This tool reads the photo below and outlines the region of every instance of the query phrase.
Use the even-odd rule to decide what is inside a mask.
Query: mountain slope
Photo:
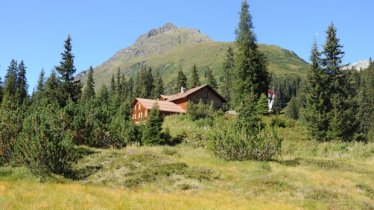
[[[204,81],[204,75],[205,71],[208,67],[213,70],[217,80],[222,74],[222,64],[229,46],[233,46],[233,43],[214,42],[207,36],[195,29],[179,28],[169,23],[159,28],[151,30],[147,33],[140,36],[133,45],[118,52],[110,59],[95,69],[95,73],[96,88],[98,88],[103,84],[108,84],[112,75],[116,73],[119,68],[127,76],[134,75],[138,69],[145,65],[159,71],[164,78],[165,86],[172,86],[178,69],[181,67],[188,76],[193,65],[196,64],[198,68],[201,80]],[[296,55],[294,52],[272,45],[259,45],[259,49],[264,52],[268,60],[269,71],[277,75],[292,74],[304,75],[307,68],[307,63]],[[78,77],[84,80],[86,72],[82,72]]]

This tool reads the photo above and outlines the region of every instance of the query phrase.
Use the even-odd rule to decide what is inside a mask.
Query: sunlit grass
[[[158,146],[150,147],[130,146],[120,150],[110,149],[101,149],[77,162],[76,168],[83,171],[94,168],[80,181],[72,181],[59,177],[41,182],[26,169],[5,167],[0,168],[0,209],[374,209],[374,144],[348,143],[337,142],[319,143],[309,137],[306,129],[299,123],[281,117],[285,122],[287,128],[279,128],[278,132],[283,141],[283,155],[270,162],[248,161],[226,161],[218,159],[211,154],[208,149],[184,144],[173,147]],[[182,126],[175,124],[175,120],[182,117],[175,116],[166,119],[165,125],[169,126],[171,133],[185,132],[190,133],[196,127],[185,119]],[[127,179],[138,181],[128,185]],[[264,122],[270,123],[271,119],[265,117]]]

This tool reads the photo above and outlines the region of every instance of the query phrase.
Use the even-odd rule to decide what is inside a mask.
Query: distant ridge
[[[108,84],[113,74],[116,74],[118,69],[127,76],[134,75],[138,70],[144,66],[148,66],[160,72],[163,77],[167,87],[173,86],[174,79],[176,75],[177,70],[181,68],[188,76],[193,65],[197,65],[202,83],[205,79],[204,74],[208,67],[212,70],[218,81],[222,75],[222,64],[225,58],[227,49],[231,46],[234,47],[233,43],[225,42],[215,42],[208,36],[202,33],[198,29],[184,28],[179,28],[175,25],[171,23],[167,23],[158,28],[149,30],[147,33],[140,35],[132,45],[120,50],[109,59],[99,66],[94,69],[94,77],[97,90],[103,84]],[[308,64],[292,51],[287,50],[274,45],[263,45],[259,44],[259,49],[264,53],[268,60],[268,67],[271,72],[277,75],[290,74],[297,74],[303,76],[308,68]],[[87,72],[83,72],[76,77],[84,82]]]
[[[353,69],[353,68],[359,71],[366,69],[369,67],[369,60],[362,60],[357,62],[356,62],[349,65],[348,67],[349,69]]]

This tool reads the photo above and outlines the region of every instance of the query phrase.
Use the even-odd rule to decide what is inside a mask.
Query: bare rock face
[[[209,37],[203,34],[198,30],[194,29],[180,28],[171,23],[167,23],[159,28],[150,30],[150,31],[142,35],[135,41],[133,45],[127,48],[121,50],[114,55],[110,60],[116,59],[120,59],[124,61],[128,60],[134,57],[138,57],[156,55],[164,53],[173,48],[177,47],[178,45],[200,43],[213,41]]]
[[[358,71],[360,71],[368,68],[370,63],[370,61],[368,60],[363,60],[350,64],[346,65],[342,67],[342,70],[349,70],[354,69]]]

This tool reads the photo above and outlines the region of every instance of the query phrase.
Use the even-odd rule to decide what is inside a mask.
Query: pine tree
[[[155,76],[154,81],[153,98],[155,98],[156,99],[160,97],[160,95],[164,94],[164,86],[162,77],[159,71],[157,71]]]
[[[128,93],[126,98],[128,99],[126,100],[132,101],[134,98],[134,94],[135,96],[134,91],[134,81],[132,77],[130,77],[126,84]]]
[[[78,81],[74,81],[74,74],[76,71],[76,69],[74,65],[74,56],[72,53],[72,46],[71,42],[72,40],[69,34],[66,40],[65,39],[64,47],[64,51],[65,52],[61,53],[62,58],[60,62],[60,65],[55,67],[56,71],[60,74],[58,78],[61,83],[60,92],[61,90],[61,97],[63,97],[60,101],[64,103],[60,105],[65,105],[66,102],[69,97],[73,99],[74,103],[78,100],[81,95],[81,85]]]
[[[1,76],[0,78],[0,105],[2,103],[3,97],[3,84]]]
[[[57,75],[55,71],[52,71],[52,72],[48,79],[46,80],[44,94],[45,97],[44,97],[48,104],[56,103],[56,102],[61,105],[61,104],[65,103],[65,94],[61,92],[59,88],[60,88],[61,85],[59,79],[58,81]]]
[[[91,65],[88,74],[86,83],[85,88],[83,91],[82,100],[87,102],[95,97],[95,92],[94,87],[95,85],[93,77],[93,69]]]
[[[187,78],[182,69],[181,67],[178,72],[176,83],[175,90],[176,92],[180,92],[181,90],[181,88],[187,88]]]
[[[288,104],[286,108],[285,115],[290,118],[296,120],[299,118],[299,110],[296,97],[293,97],[289,103]]]
[[[120,68],[118,68],[117,73],[116,84],[117,92],[119,96],[120,99],[122,96],[122,89],[123,91],[122,87],[121,74]]]
[[[206,71],[206,83],[212,87],[212,88],[216,89],[217,87],[217,82],[213,74],[212,70],[208,67],[208,69]]]
[[[343,73],[341,69],[342,59],[344,55],[340,41],[337,37],[337,30],[334,24],[330,24],[326,33],[327,35],[324,47],[322,63],[324,70],[327,74],[329,95],[331,105],[330,122],[328,134],[328,138],[333,139],[351,140],[352,136],[355,132],[357,125],[354,114],[352,109],[354,105],[353,96],[350,92],[349,81],[349,76],[347,73]]]
[[[162,138],[161,137],[162,126],[163,120],[159,112],[158,104],[155,104],[151,110],[149,116],[149,118],[146,123],[143,129],[142,136],[142,143],[146,145],[152,145],[163,144],[164,142]]]
[[[269,75],[267,70],[267,66],[265,57],[258,49],[255,35],[253,31],[253,27],[252,18],[249,12],[249,6],[246,0],[244,0],[241,7],[240,17],[240,21],[237,29],[236,30],[236,42],[237,52],[235,56],[235,67],[233,85],[233,98],[234,106],[237,108],[245,97],[246,99],[246,95],[253,93],[259,98],[261,94],[265,94],[267,93],[270,80]]]
[[[222,95],[226,100],[230,102],[231,100],[231,95],[232,83],[235,59],[234,61],[234,53],[232,48],[230,47],[229,47],[226,53],[226,57],[223,64],[223,76],[220,82],[220,87],[222,94]]]
[[[326,137],[329,124],[329,118],[330,106],[328,83],[327,77],[328,77],[327,73],[320,67],[321,60],[320,56],[321,54],[318,50],[316,42],[314,42],[311,52],[311,58],[310,56],[311,63],[309,71],[307,76],[306,99],[306,106],[304,115],[310,132],[313,136],[319,140],[324,140]]]
[[[75,162],[78,157],[72,139],[71,131],[65,127],[62,111],[59,109],[59,105],[56,102],[45,106],[34,106],[35,110],[32,110],[30,115],[24,120],[22,133],[19,135],[16,147],[17,156],[21,159],[21,162],[31,169],[32,172],[40,176],[47,176],[51,174],[67,175],[71,171],[72,163]]]
[[[22,104],[28,97],[28,88],[26,74],[26,66],[25,66],[23,61],[21,61],[18,66],[18,70],[16,82],[16,98],[19,104]]]
[[[154,80],[152,72],[152,68],[150,67],[149,66],[148,71],[145,72],[144,79],[145,84],[146,88],[146,98],[152,98],[153,96]]]
[[[115,78],[114,73],[111,78],[110,85],[110,90],[113,95],[116,91],[116,89],[117,91],[116,86]]]
[[[371,136],[374,141],[374,135],[370,135],[370,130],[374,132],[374,105],[373,107],[374,101],[374,62],[370,60],[368,69],[364,70],[360,72],[360,86],[358,87],[357,100],[359,105],[358,110],[357,117],[359,120],[359,125],[357,133],[358,133],[356,138],[362,138],[359,140],[369,141]]]
[[[195,64],[194,64],[192,68],[192,71],[189,83],[189,87],[190,89],[193,88],[197,87],[201,85],[199,78],[197,67]]]
[[[6,103],[14,103],[15,95],[16,95],[17,83],[17,79],[18,67],[17,62],[16,60],[12,60],[7,70],[7,72],[5,78],[3,93],[3,99],[2,103],[3,105]]]
[[[45,77],[45,73],[44,69],[42,69],[39,75],[38,81],[37,83],[37,87],[36,91],[41,93],[44,92],[45,86],[45,82],[46,78]]]

